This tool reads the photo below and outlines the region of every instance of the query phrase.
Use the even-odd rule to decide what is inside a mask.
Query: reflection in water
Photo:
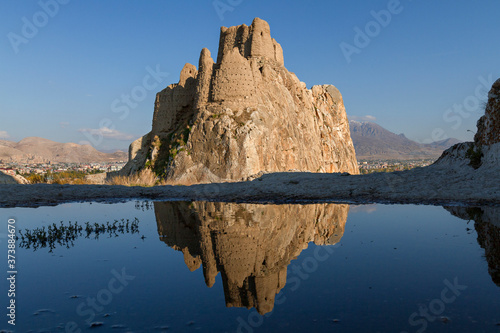
[[[154,204],[155,212],[160,239],[169,246],[184,253],[185,263],[192,272],[202,266],[206,284],[210,287],[214,284],[216,275],[221,272],[226,303],[226,307],[255,307],[261,315],[273,310],[275,296],[286,284],[287,267],[293,259],[297,258],[312,240],[317,245],[333,245],[340,241],[343,234],[349,209],[348,205],[325,204],[303,205],[276,205],[194,202],[161,202]]]
[[[152,201],[144,200],[136,200],[134,205],[135,209],[142,211],[148,211],[153,209],[153,203]]]
[[[118,235],[128,233],[135,234],[139,232],[138,225],[140,221],[136,218],[131,221],[128,219],[115,220],[112,222],[106,222],[106,224],[93,223],[87,222],[83,225],[77,222],[65,224],[61,221],[60,224],[53,223],[45,228],[45,226],[30,229],[20,230],[18,238],[20,240],[19,247],[28,249],[32,248],[35,251],[40,248],[49,248],[49,253],[53,252],[56,246],[63,246],[67,248],[74,246],[74,241],[78,238],[82,236],[86,238],[99,239],[100,235],[105,235],[108,237],[118,237]]]
[[[485,256],[488,263],[488,271],[494,283],[500,287],[500,207],[445,207],[451,214],[465,220],[474,220],[475,222],[474,226],[478,236],[477,240],[479,244],[485,251]]]

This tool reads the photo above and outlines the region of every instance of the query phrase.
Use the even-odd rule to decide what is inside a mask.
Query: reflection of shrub
[[[140,221],[136,218],[132,221],[126,219],[116,220],[112,223],[108,222],[104,224],[86,222],[85,225],[81,225],[76,222],[74,224],[70,221],[66,226],[61,220],[60,226],[54,223],[46,228],[44,226],[40,228],[22,230],[19,231],[19,237],[21,240],[19,247],[28,249],[32,247],[35,252],[39,248],[44,248],[48,247],[51,253],[56,246],[64,246],[67,248],[74,246],[74,242],[78,237],[83,236],[87,238],[99,239],[99,235],[107,235],[109,238],[116,237],[120,234],[130,233],[134,234],[139,232],[138,225]]]
[[[149,210],[153,210],[154,208],[153,202],[151,202],[147,200],[143,201],[135,201],[135,209],[145,211]]]
[[[482,209],[478,207],[470,207],[466,209],[467,215],[468,213],[469,220],[474,220],[472,221],[478,222],[481,220],[483,213]]]
[[[472,145],[467,151],[465,155],[470,161],[469,165],[476,169],[480,167],[482,163],[482,157],[484,156],[481,147],[477,147],[477,151],[475,148],[475,145]]]

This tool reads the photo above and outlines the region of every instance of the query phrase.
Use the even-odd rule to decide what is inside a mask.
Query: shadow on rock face
[[[479,244],[485,251],[485,255],[488,265],[488,270],[493,282],[500,287],[500,207],[443,207],[453,215],[466,220],[475,220],[474,226],[478,236],[477,240]]]
[[[312,240],[316,245],[335,245],[343,235],[349,209],[349,205],[325,204],[297,205],[274,205],[197,202],[161,202],[154,204],[155,212],[160,240],[174,249],[182,252],[187,266],[192,272],[202,266],[206,284],[209,288],[214,284],[216,275],[220,272],[222,279],[227,307],[255,307],[261,315],[273,310],[275,296],[286,284],[287,267]]]

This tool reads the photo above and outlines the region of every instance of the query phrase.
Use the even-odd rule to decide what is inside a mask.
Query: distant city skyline
[[[155,0],[145,2],[50,0],[19,2],[10,0],[0,3],[0,11],[8,14],[0,22],[0,115],[0,139],[18,141],[26,137],[35,136],[61,142],[89,143],[99,150],[127,149],[130,143],[151,130],[155,94],[170,84],[177,83],[182,66],[188,62],[197,66],[201,49],[207,47],[215,59],[217,52],[220,26],[250,25],[254,17],[259,17],[269,22],[272,36],[283,46],[286,67],[309,87],[319,84],[334,84],[342,94],[349,119],[374,122],[395,133],[403,133],[410,139],[424,143],[452,137],[462,140],[472,140],[478,118],[483,114],[488,90],[500,74],[499,66],[500,46],[496,41],[500,3],[492,0],[479,2],[449,0],[437,2],[403,0],[373,1],[360,3],[323,1],[262,1],[232,0],[167,2]]]

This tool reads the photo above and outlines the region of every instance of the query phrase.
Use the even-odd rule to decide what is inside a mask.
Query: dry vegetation
[[[105,184],[112,185],[136,186],[143,186],[148,187],[158,185],[162,185],[158,176],[149,168],[145,168],[138,173],[130,176],[118,176],[114,177]]]
[[[53,184],[66,184],[79,185],[92,184],[85,179],[86,173],[75,171],[65,171],[63,172],[48,172],[44,174],[34,174],[36,173],[25,174],[21,175],[32,184],[42,183]]]

